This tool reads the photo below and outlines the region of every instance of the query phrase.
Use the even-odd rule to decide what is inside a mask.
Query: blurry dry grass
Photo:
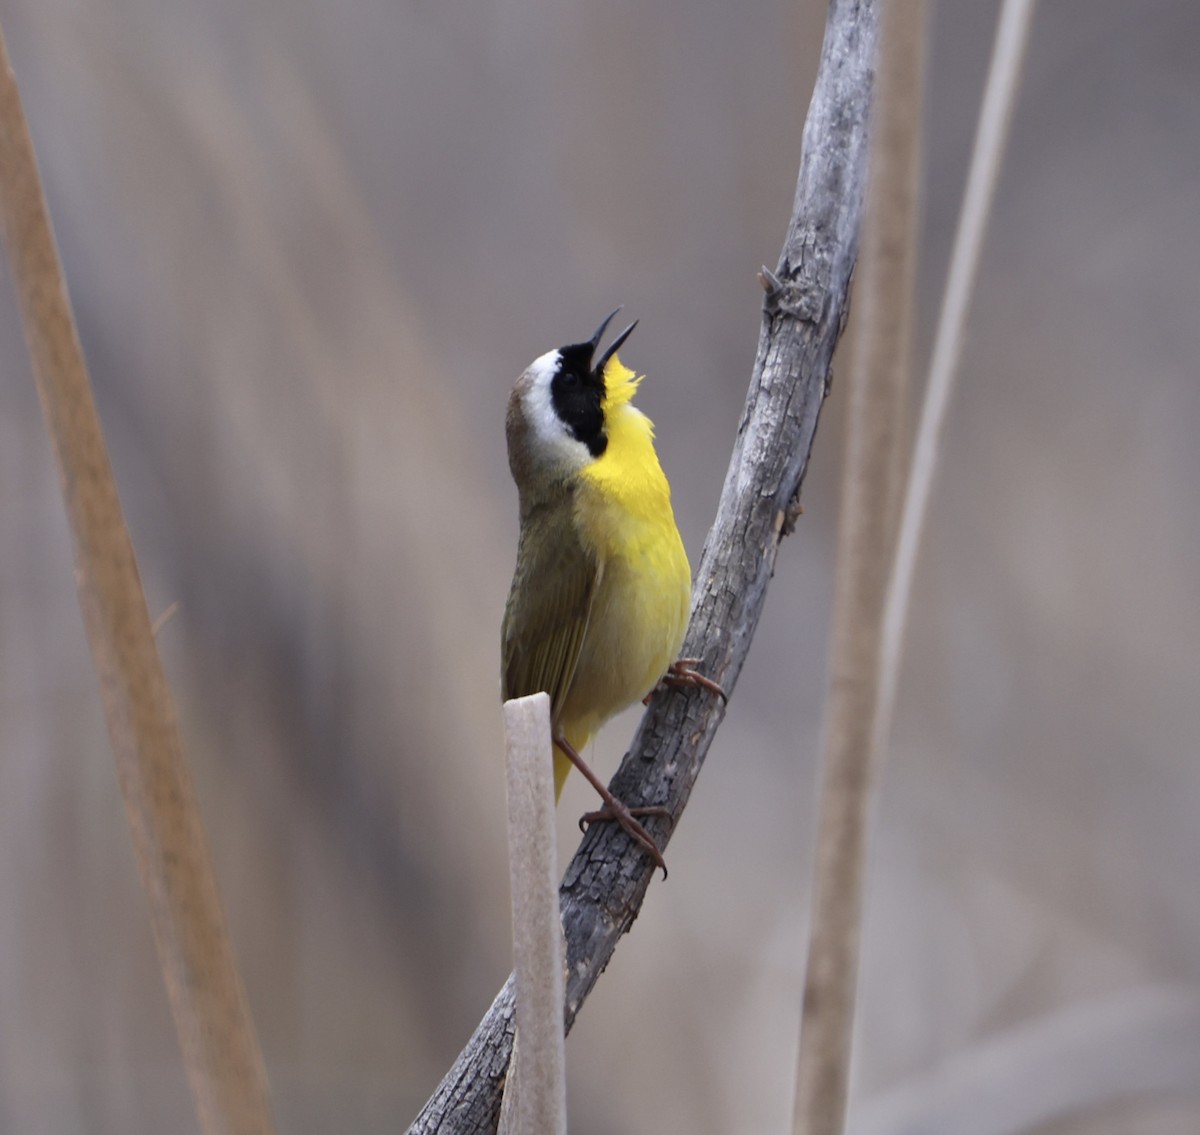
[[[319,6],[3,0],[0,9],[34,131],[126,509],[155,612],[182,601],[160,639],[178,699],[240,960],[284,1131],[396,1131],[415,1111],[508,971],[496,639],[517,524],[500,429],[505,394],[519,367],[622,302],[641,320],[634,352],[693,559],[714,506],[754,347],[757,268],[781,239],[824,6],[500,6]],[[867,1099],[999,1031],[1114,991],[1198,980],[1200,557],[1196,286],[1200,12],[1185,1],[1047,4],[1037,24],[920,573],[868,913],[857,1098]],[[0,1129],[24,1133],[187,1130],[190,1110],[137,884],[70,578],[70,553],[7,280],[0,315],[0,894]],[[836,384],[798,532],[784,552],[764,628],[660,888],[567,1047],[574,1132],[781,1130],[788,1110],[812,816],[791,806],[811,785],[823,686],[839,395]],[[930,53],[925,296],[939,283],[995,10],[992,4],[939,6]],[[1195,1091],[1164,1100],[1122,1101],[1054,1125],[1053,1135],[1171,1135],[1197,1126]],[[625,738],[615,724],[598,745],[606,769]],[[652,1057],[628,1058],[631,1013]]]
[[[154,635],[166,614],[152,625],[69,298],[29,127],[3,35],[0,30],[0,229],[19,305],[33,373],[53,452],[72,540],[78,598],[104,704],[106,721],[150,922],[199,1126],[208,1135],[275,1135],[266,1072],[226,926],[213,864],[177,716]]]

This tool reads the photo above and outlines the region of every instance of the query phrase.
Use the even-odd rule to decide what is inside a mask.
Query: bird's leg
[[[604,807],[597,811],[585,814],[579,822],[584,831],[588,823],[604,820],[615,820],[638,845],[642,847],[667,878],[667,868],[660,850],[653,839],[635,817],[639,815],[650,815],[672,817],[670,811],[663,806],[630,807],[618,800],[591,769],[574,748],[561,734],[554,735],[554,742],[595,789],[604,803]]]
[[[701,660],[697,658],[681,658],[672,663],[655,688],[642,701],[647,705],[659,688],[666,687],[702,688],[719,697],[723,702],[728,703],[728,697],[720,685],[702,674],[694,668]]]

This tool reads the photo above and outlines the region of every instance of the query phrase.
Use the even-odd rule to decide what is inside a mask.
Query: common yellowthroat
[[[637,324],[629,325],[594,363],[593,358],[615,310],[588,341],[554,349],[535,360],[517,380],[508,402],[506,426],[509,465],[519,493],[520,530],[517,560],[502,628],[502,696],[507,699],[544,691],[550,696],[556,799],[573,764],[601,794],[605,807],[582,820],[615,819],[666,872],[660,851],[635,815],[668,815],[665,808],[631,809],[616,799],[578,754],[603,723],[619,711],[649,694],[662,682],[703,686],[724,697],[721,688],[692,669],[693,659],[676,660],[688,620],[691,572],[671,506],[670,488],[654,450],[652,422],[631,403],[641,381],[615,355]]]

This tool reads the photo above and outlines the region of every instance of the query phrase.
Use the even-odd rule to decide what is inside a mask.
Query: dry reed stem
[[[557,833],[556,827],[549,696],[542,692],[504,703],[510,872],[512,892],[516,1031],[498,1135],[567,1135],[564,1027],[564,946],[558,894]]]
[[[884,8],[871,140],[870,175],[862,250],[855,288],[855,350],[847,382],[849,405],[837,563],[830,689],[825,730],[824,778],[820,806],[812,919],[798,1056],[794,1124],[795,1135],[837,1135],[844,1127],[851,1049],[869,824],[877,762],[872,746],[877,701],[882,617],[902,468],[904,413],[911,376],[911,348],[917,239],[924,0],[895,0]]]
[[[74,545],[80,603],[102,691],[111,742],[161,964],[202,1131],[207,1135],[270,1135],[274,1129],[264,1068],[224,925],[218,894],[170,695],[157,652],[130,539],[123,518],[57,254],[28,127],[3,37],[0,33],[0,215],[39,395],[50,434]]]

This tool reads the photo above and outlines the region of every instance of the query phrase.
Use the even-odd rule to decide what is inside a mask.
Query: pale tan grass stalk
[[[88,637],[101,684],[110,737],[167,990],[201,1127],[205,1135],[270,1135],[274,1130],[265,1072],[225,927],[212,868],[169,690],[161,666],[131,544],[123,518],[53,238],[30,135],[4,40],[0,33],[0,215],[39,395],[53,446],[75,550],[77,584]]]
[[[567,1135],[564,1028],[564,944],[559,909],[555,811],[549,696],[542,693],[504,703],[510,871],[512,894],[516,1030],[498,1135],[524,1135],[527,1131],[548,1135]]]
[[[901,480],[905,411],[910,375],[918,210],[924,0],[894,0],[883,9],[879,64],[872,117],[871,164],[863,240],[855,287],[854,350],[847,382],[849,405],[839,536],[831,666],[832,679],[825,726],[824,776],[820,805],[812,921],[801,1024],[793,1128],[797,1135],[836,1135],[843,1130],[847,1098],[869,824],[877,764],[872,745],[877,700],[882,616]]]

